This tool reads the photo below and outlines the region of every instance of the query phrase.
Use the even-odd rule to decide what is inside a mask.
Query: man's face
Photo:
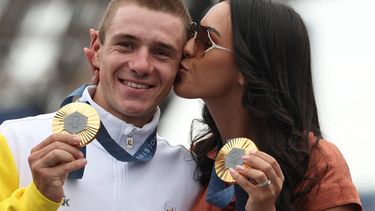
[[[121,119],[140,127],[151,120],[156,107],[161,103],[168,94],[173,84],[179,65],[182,53],[182,49],[186,40],[182,19],[173,15],[144,8],[134,4],[126,4],[119,7],[116,13],[110,23],[107,27],[105,41],[100,46],[94,56],[94,65],[100,69],[100,80],[94,98],[95,102],[114,115]]]

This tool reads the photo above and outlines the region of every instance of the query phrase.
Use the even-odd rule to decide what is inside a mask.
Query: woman
[[[174,87],[176,94],[185,98],[202,98],[205,104],[203,110],[203,121],[208,127],[196,135],[192,144],[192,152],[196,154],[200,181],[205,188],[195,206],[195,210],[284,210],[361,210],[360,198],[351,180],[349,170],[344,159],[338,149],[331,143],[322,139],[318,118],[312,83],[309,41],[306,28],[299,15],[289,7],[269,0],[228,0],[221,2],[210,9],[199,25],[194,25],[194,37],[187,42],[184,51],[185,56]],[[237,167],[231,170],[231,174],[238,185],[231,189],[231,185],[218,180],[213,168],[216,153],[227,141],[237,137],[246,137],[254,141],[259,150],[242,157],[243,161],[252,168]],[[226,194],[217,194],[219,185],[225,190]]]

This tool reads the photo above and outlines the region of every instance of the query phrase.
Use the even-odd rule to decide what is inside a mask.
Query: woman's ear
[[[245,86],[245,79],[243,75],[241,74],[243,73],[239,73],[238,76],[238,82],[240,86]]]

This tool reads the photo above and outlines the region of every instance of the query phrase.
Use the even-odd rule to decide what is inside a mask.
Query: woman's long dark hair
[[[294,10],[287,6],[270,0],[230,0],[232,30],[234,54],[236,63],[245,78],[246,90],[241,103],[249,111],[253,124],[249,128],[254,134],[253,140],[260,149],[274,157],[278,161],[285,177],[283,188],[276,203],[276,210],[297,210],[296,204],[312,187],[314,182],[304,190],[296,193],[296,188],[303,181],[308,165],[311,148],[308,138],[308,133],[312,131],[317,138],[321,138],[321,134],[314,95],[311,70],[310,45],[307,30],[301,18]],[[219,132],[206,106],[203,107],[203,123],[207,125],[208,129],[199,133],[192,142],[193,153],[195,153],[200,173],[200,182],[204,185],[208,184],[213,165],[213,161],[207,158],[207,153],[215,148],[221,140]],[[208,134],[212,135],[209,139],[201,140]]]

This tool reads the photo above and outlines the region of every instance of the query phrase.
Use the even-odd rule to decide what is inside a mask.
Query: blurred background
[[[337,145],[347,160],[355,184],[360,192],[364,210],[375,210],[375,172],[374,168],[375,158],[375,85],[374,81],[375,75],[375,0],[283,0],[293,7],[303,18],[308,28],[312,47],[313,71],[315,89],[322,129],[326,138]],[[89,28],[96,28],[105,9],[107,1],[98,0],[0,0],[0,124],[3,120],[56,111],[61,101],[78,85],[89,82],[88,66],[82,48],[89,45]],[[162,106],[163,113],[159,132],[174,144],[181,144],[189,148],[190,123],[193,119],[199,118],[202,104],[201,100],[187,100],[178,98],[172,92]],[[184,0],[194,20],[199,22],[203,13],[217,0]]]

